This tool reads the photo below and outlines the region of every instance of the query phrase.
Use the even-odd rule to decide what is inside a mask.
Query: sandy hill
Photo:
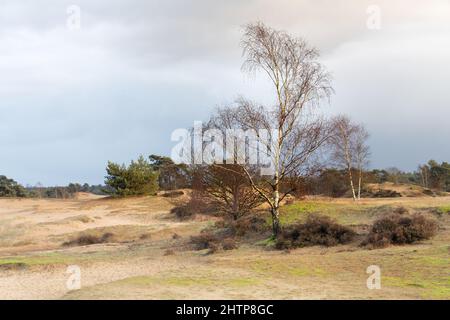
[[[391,182],[387,182],[380,184],[375,183],[373,184],[367,184],[365,188],[366,193],[369,193],[365,196],[384,197],[412,197],[435,196],[441,196],[448,195],[448,193],[442,192],[437,192],[417,185],[409,184],[395,184]]]

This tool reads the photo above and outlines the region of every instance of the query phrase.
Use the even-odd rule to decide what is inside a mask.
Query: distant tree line
[[[38,183],[34,186],[23,186],[14,180],[0,174],[0,197],[34,198],[45,198],[68,199],[72,198],[79,192],[85,192],[100,195],[107,195],[110,190],[109,186],[97,185],[90,185],[86,183],[82,185],[78,183],[71,183],[67,186],[56,186],[46,187]]]
[[[156,155],[150,155],[147,160],[142,157],[128,166],[108,162],[105,185],[95,185],[72,183],[66,186],[57,186],[45,187],[38,183],[34,186],[23,186],[14,180],[0,174],[0,197],[18,197],[71,199],[76,193],[83,192],[92,193],[98,195],[115,195],[120,196],[154,194],[158,190],[173,190],[183,188],[193,188],[206,193],[221,200],[229,213],[236,217],[250,210],[261,202],[259,198],[249,191],[248,180],[241,174],[236,173],[239,168],[234,165],[228,165],[235,170],[231,171],[226,170],[227,165],[215,166],[189,166],[185,164],[176,164],[168,157]],[[446,162],[439,163],[434,160],[430,160],[425,164],[419,165],[417,170],[412,172],[406,172],[393,167],[385,169],[362,170],[354,167],[350,168],[353,177],[359,177],[360,172],[364,183],[380,183],[391,182],[395,184],[413,184],[439,191],[450,192],[450,164]],[[291,194],[299,195],[309,195],[313,194],[334,197],[352,196],[351,186],[348,182],[348,170],[344,168],[337,168],[330,167],[320,169],[316,173],[306,177],[289,181],[282,185],[283,190],[291,190]]]

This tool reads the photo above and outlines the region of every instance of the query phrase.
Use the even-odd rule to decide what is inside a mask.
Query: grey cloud
[[[170,153],[170,134],[173,129],[191,126],[193,121],[205,119],[212,107],[232,101],[239,93],[269,104],[272,98],[266,82],[259,77],[254,79],[240,74],[241,50],[239,46],[242,24],[257,20],[305,38],[322,51],[322,60],[334,75],[336,92],[330,107],[323,107],[326,113],[348,113],[357,120],[366,123],[371,133],[373,166],[396,165],[409,170],[432,157],[442,161],[450,158],[447,138],[450,133],[448,127],[450,95],[445,85],[449,82],[449,59],[450,3],[445,0],[420,1],[396,0],[377,0],[382,12],[382,30],[374,32],[366,28],[366,7],[374,2],[367,0],[280,0],[220,1],[200,0],[148,1],[94,0],[3,1],[0,13],[0,146],[0,173],[13,177],[24,183],[64,184],[70,181],[97,183],[102,182],[106,160],[127,161],[141,153]],[[70,32],[66,27],[66,9],[71,3],[81,7],[82,30]]]

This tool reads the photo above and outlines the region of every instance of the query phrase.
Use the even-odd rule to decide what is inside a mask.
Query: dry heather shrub
[[[194,249],[197,250],[210,249],[214,246],[216,246],[219,241],[219,239],[213,233],[209,232],[202,232],[197,236],[191,236],[191,242],[194,246]]]
[[[233,250],[238,248],[238,247],[235,240],[232,238],[228,238],[223,240],[222,245],[223,250]]]
[[[253,215],[248,215],[250,216],[245,216],[231,223],[231,228],[234,233],[239,236],[243,236],[248,233],[260,233],[269,230],[269,226],[267,224],[265,219],[261,217]]]
[[[173,191],[166,191],[159,194],[160,196],[165,197],[179,197],[184,195],[185,193],[181,190],[175,190]]]
[[[164,256],[168,256],[176,254],[175,253],[172,249],[168,249],[164,252]]]
[[[193,245],[195,250],[200,250],[209,249],[208,254],[214,253],[220,250],[221,247],[224,250],[231,250],[239,248],[236,242],[233,238],[226,238],[221,241],[221,236],[212,233],[208,231],[204,231],[197,236],[191,236],[191,242]]]
[[[308,216],[307,220],[303,223],[296,224],[284,229],[281,233],[276,242],[276,249],[287,249],[301,247],[318,245],[329,246],[333,246],[339,244],[344,244],[350,242],[356,234],[353,230],[337,223],[328,217],[314,214]]]
[[[171,210],[171,213],[175,214],[179,219],[187,219],[192,217],[197,214],[209,214],[216,211],[215,204],[209,200],[203,193],[196,191],[192,193],[190,200],[186,203],[181,204]]]
[[[151,239],[151,234],[147,233],[144,233],[140,235],[139,239],[142,240],[146,240]]]
[[[388,246],[390,244],[410,244],[419,241],[432,238],[437,233],[438,227],[437,222],[422,215],[417,214],[412,216],[396,215],[391,215],[383,217],[375,221],[367,237],[361,245],[365,245],[379,248]]]
[[[10,271],[11,270],[15,271],[20,270],[24,270],[28,268],[28,266],[26,263],[18,262],[13,262],[15,263],[10,263],[0,264],[0,271],[2,270],[6,270]]]
[[[82,246],[96,244],[109,242],[114,235],[111,233],[105,233],[100,237],[92,235],[81,235],[78,237],[72,240],[63,243],[63,246]]]
[[[176,217],[183,220],[192,217],[195,213],[195,212],[186,206],[178,206],[180,207],[176,207],[171,210],[171,213],[176,215]]]

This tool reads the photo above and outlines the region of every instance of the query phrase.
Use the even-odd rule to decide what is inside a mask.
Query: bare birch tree
[[[347,116],[339,116],[334,119],[334,133],[331,139],[332,143],[332,157],[336,165],[343,168],[347,171],[349,184],[352,194],[354,200],[360,199],[361,194],[363,171],[368,162],[368,158],[370,154],[367,142],[369,136],[363,125],[353,124]],[[356,189],[354,179],[354,172],[356,171],[358,175],[357,180],[357,192]]]
[[[247,131],[251,131],[257,138],[269,160],[271,170],[270,174],[263,174],[257,177],[253,176],[246,165],[241,164],[244,173],[247,177],[251,186],[269,206],[272,220],[272,229],[275,237],[280,231],[280,202],[292,191],[279,189],[283,182],[302,174],[307,166],[313,154],[322,146],[329,136],[328,122],[313,116],[310,107],[317,106],[321,98],[328,98],[332,92],[329,75],[317,60],[318,52],[307,44],[304,40],[292,37],[284,32],[272,29],[260,23],[246,25],[242,43],[245,60],[242,69],[247,72],[263,71],[273,86],[276,101],[273,107],[259,106],[248,100],[241,98],[238,102],[238,107],[221,109],[215,119],[217,127],[226,124]],[[268,132],[269,137],[261,137],[261,128]]]
[[[355,130],[354,150],[355,160],[356,169],[358,170],[358,191],[357,195],[358,201],[361,197],[361,193],[363,174],[364,170],[369,162],[370,150],[367,141],[369,137],[369,134],[363,125],[359,124],[361,125],[356,125]]]

